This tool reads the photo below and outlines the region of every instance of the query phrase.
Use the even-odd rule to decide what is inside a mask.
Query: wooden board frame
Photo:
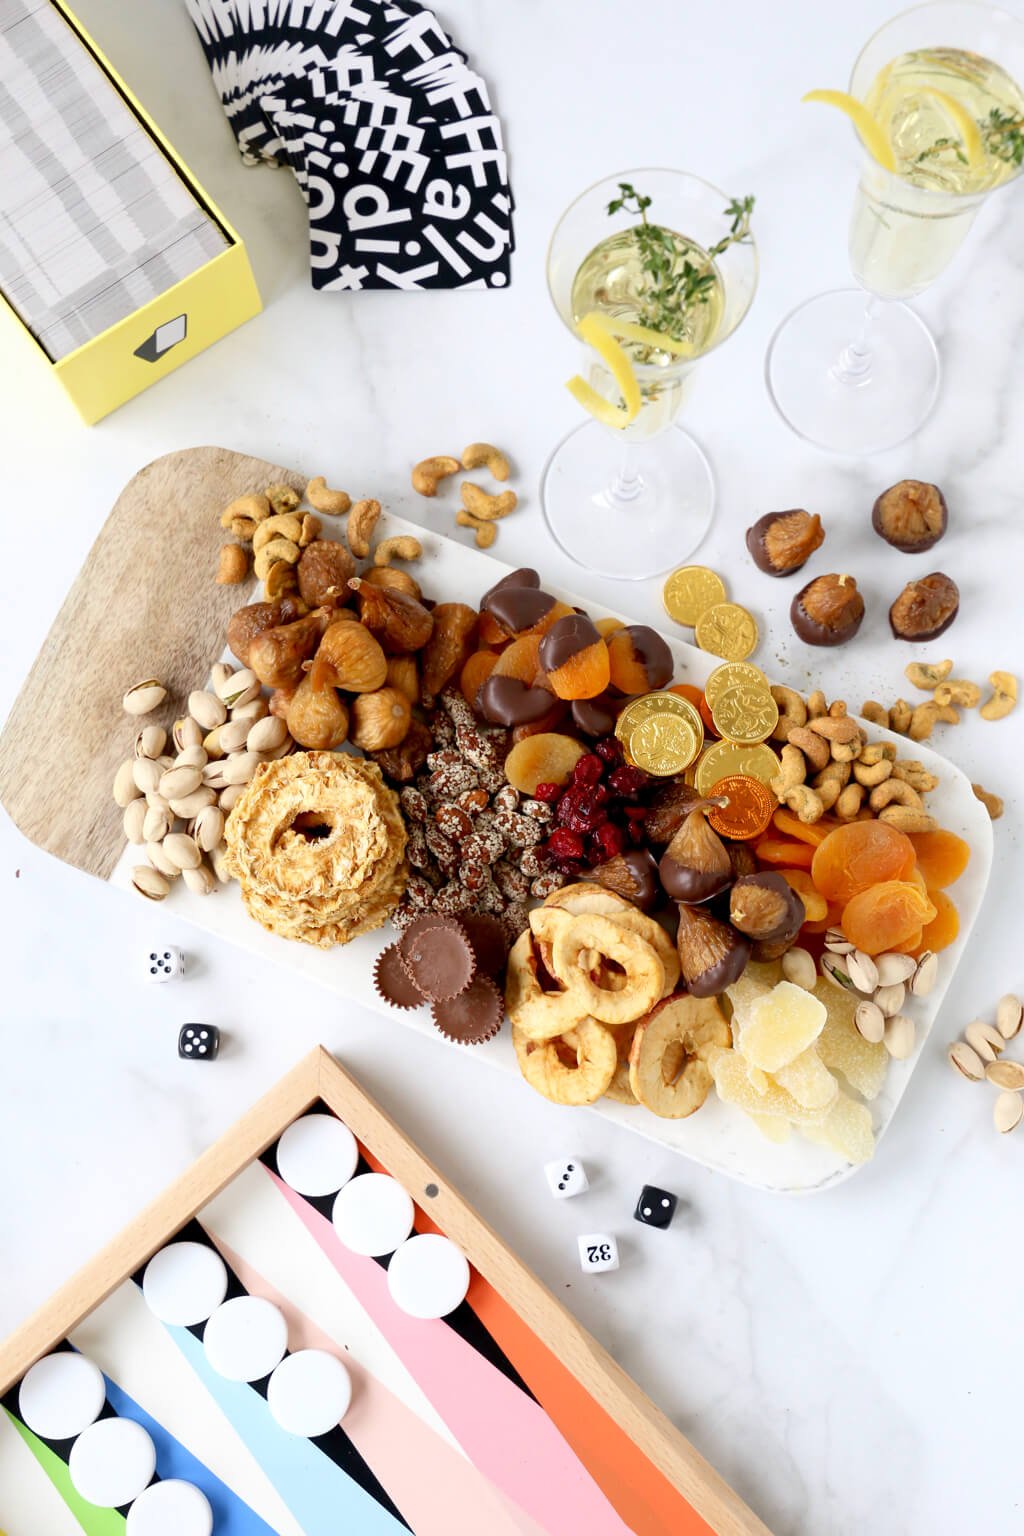
[[[368,1152],[402,1183],[420,1207],[464,1250],[476,1269],[720,1536],[771,1536],[770,1532],[678,1430],[450,1184],[324,1047],[318,1047],[301,1061],[118,1236],[77,1273],[0,1346],[0,1397],[16,1384],[34,1362],[57,1345],[254,1160],[270,1147],[292,1122],[320,1101],[341,1118]]]

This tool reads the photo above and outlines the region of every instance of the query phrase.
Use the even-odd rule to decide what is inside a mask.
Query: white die
[[[579,1235],[577,1241],[581,1268],[586,1272],[597,1273],[619,1269],[619,1257],[616,1239],[612,1236],[602,1233]]]
[[[586,1191],[590,1186],[583,1163],[576,1157],[558,1159],[544,1165],[544,1172],[552,1196],[557,1199],[569,1198]]]
[[[172,945],[154,946],[145,955],[145,980],[151,983],[164,983],[182,976],[185,970],[185,957],[180,949]]]

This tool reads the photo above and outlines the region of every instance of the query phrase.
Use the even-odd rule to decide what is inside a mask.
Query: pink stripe
[[[627,1527],[542,1408],[443,1322],[412,1319],[395,1306],[387,1289],[386,1272],[375,1261],[352,1254],[338,1241],[331,1222],[271,1173],[284,1194],[480,1471],[546,1529],[560,1536],[631,1536]]]
[[[343,1358],[353,1380],[353,1402],[342,1427],[418,1536],[480,1536],[481,1531],[500,1536],[537,1536],[534,1523],[524,1524],[477,1469],[364,1369],[327,1334],[213,1232],[208,1234],[249,1293],[274,1302],[282,1311],[288,1323],[289,1350],[319,1348]]]

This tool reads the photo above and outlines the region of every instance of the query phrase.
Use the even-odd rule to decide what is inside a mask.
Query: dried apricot
[[[959,934],[960,922],[958,910],[954,902],[940,889],[931,889],[928,897],[936,909],[936,915],[923,929],[920,944],[914,946],[914,950],[923,949],[939,951],[951,945]]]
[[[887,880],[860,891],[848,901],[843,910],[842,927],[847,939],[866,953],[873,955],[898,949],[912,939],[920,929],[937,915],[937,909],[929,898],[921,893],[915,885],[902,880]]]
[[[500,655],[493,669],[494,675],[514,678],[531,686],[536,685],[550,689],[541,672],[539,660],[540,639],[535,636],[526,636],[512,642]]]
[[[777,871],[802,900],[805,910],[805,922],[818,922],[828,915],[829,905],[826,899],[818,892],[808,871],[797,868],[784,868]]]
[[[672,685],[665,691],[676,694],[685,699],[699,709],[700,703],[704,697],[703,690],[693,684],[681,683]]]
[[[770,865],[805,868],[811,868],[814,851],[808,844],[767,837],[761,839],[755,846],[755,852],[759,861]]]
[[[712,740],[719,739],[720,733],[714,722],[711,707],[702,692],[697,707],[704,725],[705,737]]]
[[[573,700],[592,698],[608,689],[610,679],[609,649],[591,621],[584,614],[569,613],[550,628],[539,643],[540,665],[547,674],[548,684],[559,698]]]
[[[801,941],[805,935],[813,934],[824,934],[831,928],[837,928],[841,926],[843,909],[839,903],[829,903],[825,917],[814,920],[806,920],[801,930]]]
[[[915,866],[914,847],[907,836],[883,822],[870,820],[837,827],[829,834],[815,851],[811,868],[815,885],[827,899],[846,902],[862,891],[885,882],[905,881]]]
[[[785,835],[810,844],[815,847],[819,846],[833,829],[841,824],[829,817],[822,817],[816,823],[804,824],[794,813],[781,806],[773,815],[773,822],[776,829]]]
[[[915,850],[919,868],[929,889],[943,889],[954,883],[964,872],[969,862],[971,850],[967,842],[955,834],[943,829],[909,835]]]
[[[481,611],[479,621],[479,635],[481,642],[489,648],[504,646],[510,638],[503,628],[491,614]]]
[[[462,669],[460,676],[460,689],[467,703],[472,709],[477,709],[479,692],[483,683],[492,672],[499,658],[498,653],[490,650],[480,650],[469,657]]]
[[[667,643],[655,630],[645,625],[632,625],[615,631],[608,641],[611,683],[625,694],[642,693],[662,688],[671,681],[674,669],[673,657]]]
[[[530,736],[513,746],[505,762],[505,773],[509,783],[522,793],[533,796],[538,784],[547,782],[561,785],[567,783],[577,762],[586,752],[584,745],[570,737],[555,732]]]
[[[906,881],[911,884],[915,885],[920,892],[927,897],[929,894],[929,889],[926,881],[918,866],[915,865],[914,869],[909,872],[905,877]]]
[[[595,626],[601,636],[606,639],[614,632],[625,627],[623,621],[612,617],[604,617],[595,621]]]

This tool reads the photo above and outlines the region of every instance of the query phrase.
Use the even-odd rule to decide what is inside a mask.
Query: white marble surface
[[[976,938],[878,1160],[832,1193],[803,1200],[769,1198],[700,1171],[609,1125],[544,1104],[516,1085],[381,1019],[349,1009],[277,968],[198,939],[173,909],[144,907],[52,862],[0,819],[0,902],[5,960],[0,1039],[6,1158],[0,1186],[0,1334],[15,1325],[317,1040],[334,1049],[781,1536],[913,1536],[969,1530],[1004,1536],[1021,1528],[1016,1281],[1024,1253],[1017,1213],[1024,1141],[991,1132],[989,1091],[953,1079],[942,1051],[963,1023],[1024,982],[1014,876],[1023,822],[1013,796],[1024,746],[1024,713],[999,727],[972,720],[944,738],[960,766],[1007,797],[992,885]],[[287,174],[241,168],[178,0],[77,0],[79,12],[249,242],[267,313],[96,428],[82,428],[56,387],[4,329],[0,381],[6,539],[0,710],[5,712],[120,485],[147,460],[176,447],[214,441],[319,473],[441,528],[448,516],[408,491],[409,463],[483,435],[515,452],[523,511],[501,527],[501,551],[603,595],[554,553],[541,525],[535,492],[546,454],[579,417],[560,381],[576,366],[573,348],[545,299],[544,240],[568,199],[615,167],[674,163],[757,199],[762,285],[747,323],[699,376],[688,416],[719,472],[720,515],[701,552],[763,621],[762,664],[851,699],[895,694],[909,653],[886,640],[885,606],[919,563],[890,552],[868,530],[873,494],[906,473],[944,484],[954,520],[936,561],[962,583],[963,615],[942,648],[967,676],[1020,665],[1023,196],[1012,193],[981,215],[968,251],[920,308],[939,335],[947,375],[938,411],[916,442],[872,462],[835,461],[804,446],[776,420],[763,388],[763,350],[778,319],[807,294],[846,282],[845,225],[856,167],[844,125],[797,103],[809,86],[844,83],[853,53],[890,7],[877,0],[837,7],[796,0],[681,7],[675,0],[447,1],[442,13],[490,80],[507,125],[518,206],[515,282],[505,295],[315,297],[307,287],[301,205]],[[742,530],[763,510],[801,504],[820,510],[829,526],[828,568],[854,570],[868,595],[869,618],[855,646],[832,657],[793,643],[783,616],[792,588],[757,575],[743,551]],[[179,942],[189,954],[189,979],[157,990],[137,982],[140,955],[153,939]],[[603,1227],[620,1237],[622,1270],[584,1281],[576,1269],[575,1232]],[[219,1064],[178,1064],[173,1041],[185,1019],[217,1022],[230,1038]],[[550,1201],[541,1165],[568,1150],[586,1158],[593,1190],[577,1204]],[[646,1231],[629,1214],[643,1180],[677,1189],[683,1206],[670,1233]],[[654,620],[656,588],[602,594]]]

